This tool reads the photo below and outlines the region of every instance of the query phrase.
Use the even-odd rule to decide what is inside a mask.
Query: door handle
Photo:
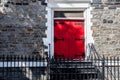
[[[64,40],[64,38],[56,38],[53,40]]]
[[[55,42],[60,40],[64,41],[64,38],[54,38],[54,40]]]
[[[83,38],[76,38],[73,40],[86,40]]]

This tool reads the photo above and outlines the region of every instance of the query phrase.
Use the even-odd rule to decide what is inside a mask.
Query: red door
[[[84,47],[85,49],[84,42],[84,20],[54,20],[54,57],[58,59],[62,58],[67,59],[83,59],[85,56],[85,51]]]

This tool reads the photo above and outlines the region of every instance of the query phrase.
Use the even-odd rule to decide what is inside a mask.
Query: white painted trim
[[[74,3],[72,2],[81,3],[90,3],[91,0],[46,0],[50,3]]]
[[[78,19],[77,20],[83,19],[81,20],[84,20],[84,18],[76,18],[78,17],[74,18],[76,17],[72,18],[68,17],[70,18],[54,18],[54,20],[57,19],[68,20],[69,19],[74,20]]]
[[[84,11],[86,9],[84,8],[63,8],[65,9],[61,8],[56,8],[53,10],[58,11],[66,11],[64,10],[68,11],[66,10],[71,11]]]
[[[105,60],[104,62],[104,66],[105,68],[109,67],[113,68],[111,67],[116,67],[120,66],[120,61],[114,60]],[[103,61],[95,60],[97,61],[93,61],[93,64],[100,67],[103,67]]]
[[[80,8],[82,9],[83,7],[84,9],[90,6],[90,4],[88,3],[48,3],[48,7],[55,9],[56,8],[72,8],[70,9],[75,8],[73,9],[77,8],[75,9]]]
[[[53,33],[52,28],[52,19],[53,21],[52,13],[52,9],[50,7],[46,7],[47,15],[46,14],[47,23],[46,21],[47,31],[46,29],[47,38],[45,38],[43,39],[44,45],[48,46],[48,49],[45,49],[45,52],[49,52],[48,53],[49,54],[52,56],[53,56],[52,52],[53,54],[52,50],[53,51],[52,47],[53,47],[51,44],[53,43],[52,40],[52,31]],[[50,46],[49,45],[50,43]],[[50,50],[51,51],[49,51],[49,50]]]
[[[85,15],[84,13],[85,19],[85,30],[86,34],[85,35],[86,39],[85,37],[86,41],[86,60],[87,58],[88,57],[90,53],[88,44],[90,43],[94,43],[94,41],[92,35],[93,31],[91,30],[92,28],[91,29],[92,25],[91,19],[92,17],[91,10],[92,12],[92,7],[89,7],[89,8],[85,10]]]
[[[47,34],[47,38],[45,42],[47,44],[51,43],[49,44],[51,44],[50,52],[51,56],[54,56],[54,44],[53,40],[54,36],[54,30],[53,32],[54,28],[53,30],[54,17],[53,14],[54,16],[54,11],[57,10],[64,10],[65,9],[66,11],[67,8],[77,10],[84,10],[84,16],[85,24],[84,22],[85,26],[85,44],[86,48],[85,46],[85,51],[86,59],[89,54],[88,50],[87,49],[88,46],[86,45],[89,43],[93,43],[93,41],[91,27],[92,23],[91,25],[91,21],[90,21],[92,16],[90,12],[91,12],[92,8],[91,8],[89,3],[48,3],[48,5],[46,9],[48,14],[47,13],[46,19],[47,17],[47,24],[46,25],[48,28],[46,32]]]

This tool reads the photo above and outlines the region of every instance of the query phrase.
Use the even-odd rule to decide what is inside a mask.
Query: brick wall
[[[41,5],[41,1],[39,0],[1,0],[0,7],[0,54],[33,54],[38,54],[42,55],[44,52],[44,48],[43,41],[42,39],[46,37],[45,31],[46,29],[45,22],[46,24],[45,13],[46,15],[45,7],[46,7],[45,5]]]
[[[109,56],[120,56],[120,8],[118,7],[114,9],[110,9],[107,7],[103,7],[103,9],[96,9],[94,8],[92,12],[91,12],[93,16],[92,21],[93,25],[92,27],[94,40],[95,42],[95,48],[96,48],[98,53],[102,55]]]

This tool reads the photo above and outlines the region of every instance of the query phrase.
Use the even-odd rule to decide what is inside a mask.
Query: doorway
[[[76,19],[78,20],[66,19],[67,20],[61,19],[55,19],[54,22],[54,58],[61,59],[61,58],[66,59],[84,59],[85,57],[85,43],[84,28],[84,20],[80,20]]]

